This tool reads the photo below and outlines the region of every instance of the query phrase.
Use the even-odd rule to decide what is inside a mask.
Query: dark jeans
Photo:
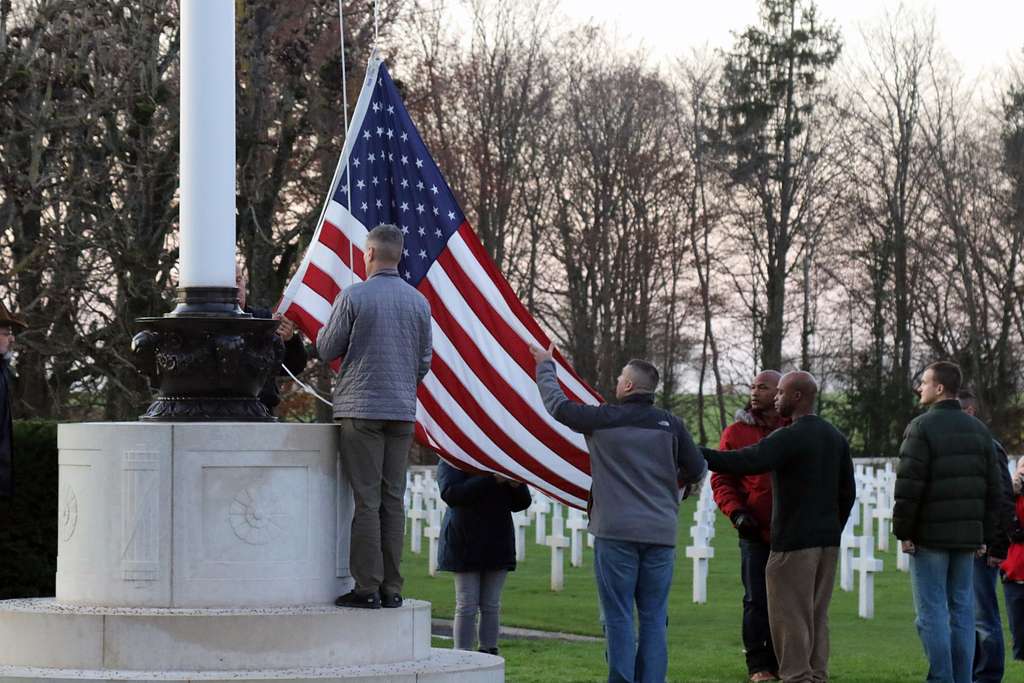
[[[1024,660],[1024,583],[1006,582],[1003,585],[1009,626],[1013,642],[1012,651],[1015,660]]]
[[[777,672],[778,664],[772,643],[769,622],[765,581],[765,571],[770,551],[770,546],[760,542],[740,539],[741,576],[744,587],[742,633],[748,673],[752,674],[758,672]]]
[[[975,618],[975,651],[973,669],[973,683],[999,683],[1003,679],[1005,651],[996,586],[998,582],[999,568],[988,566],[986,558],[975,557],[973,579]]]

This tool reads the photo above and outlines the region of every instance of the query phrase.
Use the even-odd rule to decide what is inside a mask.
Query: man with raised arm
[[[818,387],[812,374],[799,370],[782,376],[774,404],[780,416],[793,421],[755,444],[739,450],[723,452],[702,448],[711,471],[740,475],[771,472],[773,516],[771,526],[771,549],[766,568],[766,590],[772,639],[779,666],[779,677],[784,681],[827,681],[829,652],[828,609],[832,593],[841,533],[853,506],[855,491],[853,467],[847,440],[832,424],[813,413]]]
[[[687,485],[699,483],[707,469],[683,423],[672,414],[653,405],[660,374],[652,363],[638,359],[630,360],[621,371],[616,387],[617,405],[589,406],[570,401],[560,387],[552,351],[531,347],[536,364],[536,380],[547,411],[558,421],[585,436],[590,455],[592,479],[589,530],[595,537],[594,571],[605,622],[609,682],[664,683],[667,670],[667,601],[673,573],[680,483]],[[639,638],[634,627],[634,604],[639,618]]]
[[[417,386],[430,369],[432,354],[430,306],[423,295],[399,276],[397,268],[403,253],[404,234],[394,225],[380,224],[367,234],[364,255],[367,279],[344,289],[336,298],[328,321],[317,335],[318,357],[327,362],[342,358],[341,367],[333,389],[333,416],[341,427],[341,464],[352,486],[355,505],[351,528],[350,570],[355,582],[354,590],[336,599],[337,606],[363,608],[398,607],[402,605],[400,564],[404,534],[404,497],[408,456],[414,433]]]
[[[728,517],[739,535],[741,577],[744,588],[742,619],[742,638],[749,678],[753,682],[777,680],[778,663],[772,643],[768,613],[765,573],[770,550],[770,526],[772,511],[771,475],[767,473],[744,475],[714,473],[710,481],[715,501],[722,513]],[[775,408],[775,399],[781,374],[773,369],[758,374],[752,382],[748,405],[736,412],[734,422],[725,429],[720,437],[719,450],[725,451],[738,449],[755,444],[786,423]]]

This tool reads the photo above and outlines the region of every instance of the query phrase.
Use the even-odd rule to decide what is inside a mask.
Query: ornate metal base
[[[250,421],[265,422],[277,420],[260,400],[255,398],[214,398],[162,397],[154,401],[139,419],[145,421],[190,421],[199,422],[220,421],[245,422]]]
[[[141,318],[136,321],[144,328],[133,339],[132,348],[138,370],[149,377],[151,386],[157,389],[157,399],[140,419],[150,421],[272,421],[276,420],[257,397],[269,377],[275,376],[284,354],[283,342],[275,332],[278,322],[272,319],[260,319],[241,312],[236,303],[227,303],[234,295],[234,289],[220,288],[190,288],[179,292],[179,305],[173,313],[160,317]]]

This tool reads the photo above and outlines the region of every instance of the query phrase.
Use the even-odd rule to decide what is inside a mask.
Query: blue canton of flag
[[[385,66],[381,64],[369,107],[359,129],[349,133],[355,137],[347,170],[342,172],[334,200],[345,207],[364,225],[371,227],[383,223],[393,223],[403,231],[405,240],[404,256],[398,268],[401,275],[414,286],[418,285],[453,233],[459,229],[464,217],[440,171],[428,152],[403,104],[399,93]]]

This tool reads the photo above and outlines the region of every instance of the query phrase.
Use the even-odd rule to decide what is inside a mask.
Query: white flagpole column
[[[235,287],[235,4],[232,0],[181,0],[180,191],[180,287]]]

